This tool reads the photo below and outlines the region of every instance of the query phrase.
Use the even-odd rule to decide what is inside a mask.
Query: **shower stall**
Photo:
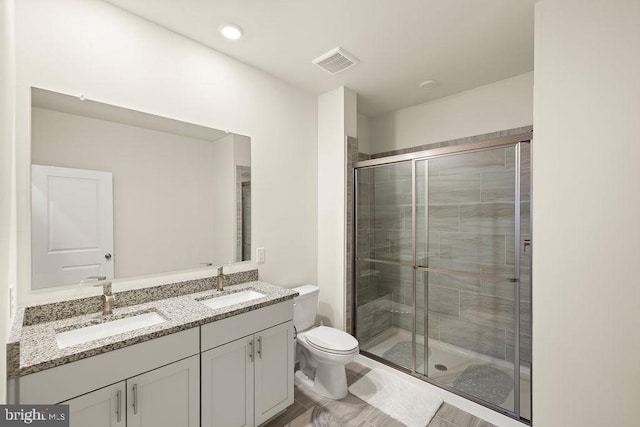
[[[355,210],[353,272],[353,328],[363,354],[518,419],[531,420],[531,219],[530,156],[531,132],[481,142],[456,145],[360,161],[354,164]]]

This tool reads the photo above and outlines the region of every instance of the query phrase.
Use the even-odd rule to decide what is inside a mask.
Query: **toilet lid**
[[[358,341],[352,336],[340,330],[331,327],[319,326],[306,333],[306,339],[309,344],[319,349],[335,353],[350,353],[358,347]]]

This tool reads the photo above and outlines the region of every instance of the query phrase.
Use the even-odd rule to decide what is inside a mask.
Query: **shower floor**
[[[454,383],[467,368],[474,365],[483,365],[498,369],[513,378],[513,366],[508,362],[487,356],[436,340],[429,339],[428,370],[424,371],[424,363],[416,360],[416,371],[430,378],[443,385],[454,388]],[[368,341],[360,345],[360,349],[381,357],[395,345],[405,341],[412,341],[412,332],[395,327],[391,327]],[[521,371],[520,383],[521,393],[521,416],[529,420],[531,413],[530,376],[530,369],[523,367]],[[513,388],[504,401],[499,405],[510,410],[513,408],[514,394]],[[424,345],[424,337],[417,334],[416,339],[417,345]],[[435,365],[443,365],[447,367],[446,371],[437,370]]]

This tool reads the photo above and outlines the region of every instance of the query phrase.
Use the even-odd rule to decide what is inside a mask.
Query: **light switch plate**
[[[258,247],[260,248],[256,248],[256,252],[257,264],[264,264],[265,262],[265,248],[263,247]]]

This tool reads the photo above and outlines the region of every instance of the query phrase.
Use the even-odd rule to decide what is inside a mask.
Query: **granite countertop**
[[[156,338],[209,323],[291,299],[299,294],[295,291],[259,281],[252,281],[226,287],[223,292],[218,292],[214,289],[151,301],[129,306],[118,308],[118,293],[116,297],[115,307],[111,315],[104,316],[99,312],[32,324],[24,323],[25,309],[18,309],[10,336],[8,348],[8,360],[13,362],[8,364],[10,378],[22,376]],[[57,344],[56,333],[75,328],[104,322],[152,311],[157,313],[165,319],[163,323],[60,349]],[[249,289],[262,293],[265,297],[213,310],[197,300],[227,295]]]

